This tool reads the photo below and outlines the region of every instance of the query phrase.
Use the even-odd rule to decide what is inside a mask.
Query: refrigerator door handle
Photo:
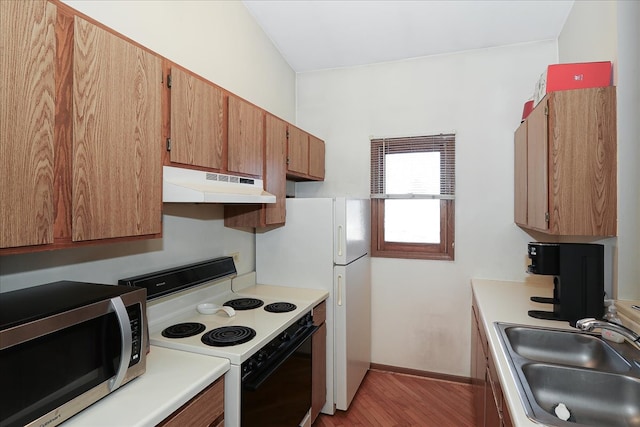
[[[338,256],[342,256],[343,254],[343,227],[344,226],[340,225],[338,227]]]
[[[338,306],[342,306],[342,274],[339,274],[337,277],[337,304]]]

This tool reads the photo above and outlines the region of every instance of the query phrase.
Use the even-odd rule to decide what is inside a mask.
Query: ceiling
[[[447,1],[429,0],[257,0],[242,0],[245,5],[293,69],[299,72],[361,65],[535,41],[557,39],[573,4],[574,0],[451,0]]]

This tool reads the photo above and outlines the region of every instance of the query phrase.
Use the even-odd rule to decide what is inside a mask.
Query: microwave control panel
[[[137,364],[140,360],[140,355],[142,344],[143,331],[142,327],[141,304],[135,304],[127,307],[127,311],[129,318],[132,336],[132,344],[131,357],[129,365],[130,366]]]

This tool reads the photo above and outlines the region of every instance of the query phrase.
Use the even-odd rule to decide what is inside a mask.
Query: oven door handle
[[[319,329],[319,326],[310,326],[304,333],[297,338],[295,342],[290,345],[283,353],[277,356],[276,360],[266,366],[261,370],[254,372],[255,378],[243,382],[242,387],[250,391],[256,391],[282,364],[286,360],[300,348],[306,341],[309,338]]]

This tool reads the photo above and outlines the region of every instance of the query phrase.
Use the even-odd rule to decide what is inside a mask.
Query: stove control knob
[[[243,373],[248,373],[252,371],[257,367],[257,363],[255,361],[251,360],[249,360],[243,367]]]
[[[256,357],[257,362],[263,362],[267,357],[267,353],[263,351],[259,351]]]
[[[283,341],[289,341],[291,338],[288,332],[283,332],[280,337],[280,340]]]

